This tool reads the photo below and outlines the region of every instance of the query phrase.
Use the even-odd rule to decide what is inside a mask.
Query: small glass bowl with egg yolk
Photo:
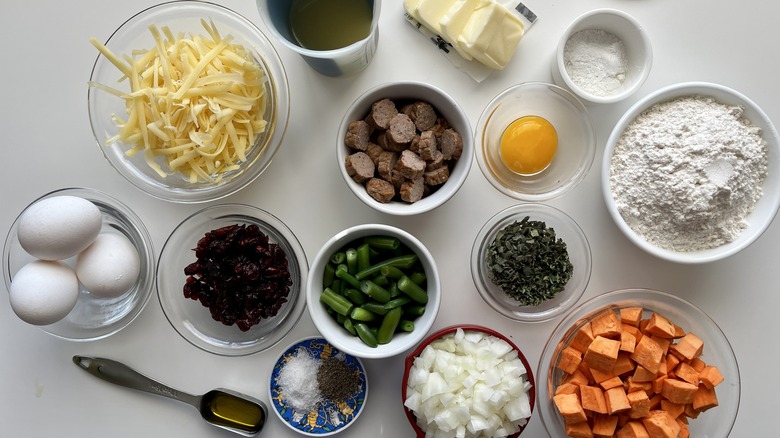
[[[501,192],[516,199],[527,201],[543,201],[557,197],[569,191],[584,179],[591,167],[595,154],[595,133],[591,119],[583,103],[570,92],[553,84],[530,82],[510,87],[496,95],[484,109],[478,123],[475,141],[477,161],[481,170],[490,183]]]

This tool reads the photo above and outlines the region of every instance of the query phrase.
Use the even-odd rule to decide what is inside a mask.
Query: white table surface
[[[597,131],[597,155],[589,175],[575,190],[548,203],[570,214],[584,230],[592,246],[593,274],[583,300],[617,288],[646,287],[671,292],[699,306],[721,326],[737,354],[742,380],[742,402],[732,437],[773,436],[780,382],[777,378],[780,296],[775,275],[780,264],[780,225],[776,221],[754,245],[727,260],[699,266],[677,265],[659,260],[633,246],[618,230],[606,212],[599,185],[601,151],[614,123],[633,102],[659,87],[682,81],[709,81],[732,87],[756,101],[776,122],[780,116],[780,92],[776,80],[780,65],[780,38],[773,37],[780,11],[779,1],[672,0],[528,0],[524,2],[541,18],[523,39],[509,67],[478,84],[456,69],[403,20],[401,0],[385,0],[380,23],[380,41],[374,61],[358,76],[337,79],[324,77],[311,70],[300,57],[274,40],[289,76],[292,113],[283,146],[268,169],[250,186],[220,202],[248,203],[269,210],[296,232],[310,261],[327,238],[353,224],[378,222],[396,225],[417,235],[435,256],[443,281],[444,298],[434,329],[457,323],[479,323],[511,336],[535,365],[558,319],[530,325],[499,317],[479,296],[470,277],[469,258],[474,237],[486,219],[517,201],[499,193],[487,181],[475,162],[463,188],[444,207],[416,217],[398,218],[376,213],[350,194],[335,165],[334,142],[342,112],[356,96],[377,83],[396,80],[420,80],[436,84],[460,102],[475,127],[484,106],[501,90],[523,81],[551,81],[550,61],[562,31],[574,18],[593,8],[612,7],[627,11],[648,28],[654,51],[653,69],[645,85],[626,102],[590,109]],[[18,320],[4,297],[0,302],[0,437],[212,437],[235,436],[206,424],[191,407],[167,399],[106,384],[79,370],[70,360],[75,353],[115,358],[176,388],[198,394],[219,386],[242,391],[268,402],[267,379],[276,356],[295,339],[318,334],[306,313],[294,330],[276,346],[262,353],[237,358],[221,357],[201,351],[180,338],[165,318],[155,296],[132,325],[110,338],[85,344],[62,341]],[[80,186],[102,190],[128,204],[145,222],[158,253],[175,224],[204,205],[179,205],[156,200],[133,187],[105,162],[92,136],[86,110],[87,81],[97,52],[87,41],[92,35],[105,40],[120,23],[156,0],[101,1],[95,0],[61,1],[6,1],[0,14],[0,80],[3,177],[0,186],[0,230],[4,237],[18,213],[35,198],[57,188]],[[399,358],[366,361],[371,390],[365,412],[343,437],[409,437],[413,433],[402,412],[400,389],[403,360]],[[253,0],[222,1],[265,29]],[[261,436],[292,438],[295,434],[272,415]],[[546,436],[540,420],[535,412],[524,437]]]

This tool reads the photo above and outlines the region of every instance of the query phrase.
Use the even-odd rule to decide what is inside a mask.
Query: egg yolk
[[[558,144],[557,132],[551,123],[539,116],[524,116],[512,122],[505,130],[500,139],[500,156],[505,165],[512,171],[521,175],[534,175],[544,170],[548,167],[555,156]]]

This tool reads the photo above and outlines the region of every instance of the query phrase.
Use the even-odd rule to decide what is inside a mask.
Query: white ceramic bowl
[[[128,115],[124,100],[99,87],[88,87],[88,107],[90,124],[100,151],[117,172],[139,189],[157,198],[174,202],[187,203],[207,202],[225,197],[250,184],[266,169],[281,146],[289,116],[289,86],[282,62],[270,41],[250,20],[221,5],[200,1],[172,1],[150,7],[128,18],[103,44],[118,57],[132,54],[133,50],[147,50],[155,47],[155,41],[148,27],[154,25],[161,29],[166,25],[175,34],[207,35],[200,20],[211,20],[222,36],[233,35],[233,43],[244,46],[265,73],[267,79],[264,85],[266,103],[263,118],[268,122],[264,132],[256,135],[253,146],[247,152],[246,161],[240,162],[237,169],[224,172],[220,182],[204,181],[190,182],[188,176],[176,171],[170,172],[163,157],[156,157],[155,161],[169,175],[162,177],[148,165],[142,152],[129,156],[125,153],[133,146],[118,142],[106,147],[106,140],[120,132],[113,116],[123,119]],[[89,80],[124,91],[129,91],[128,81],[118,82],[124,74],[103,55],[98,54]]]
[[[306,300],[309,313],[315,326],[326,340],[345,353],[361,358],[371,359],[391,357],[409,350],[424,338],[433,324],[439,309],[441,298],[441,283],[434,259],[425,246],[416,238],[404,230],[384,224],[364,224],[348,228],[336,234],[326,242],[315,257],[310,270],[306,286]],[[392,236],[397,238],[417,255],[427,279],[426,287],[428,299],[424,313],[413,321],[415,326],[413,332],[407,333],[398,331],[389,343],[372,348],[363,343],[358,337],[352,335],[328,313],[324,304],[319,301],[323,290],[323,276],[325,267],[331,255],[349,243],[368,236]]]
[[[381,212],[396,215],[414,215],[429,211],[443,204],[457,192],[465,181],[470,170],[474,148],[473,132],[467,115],[461,106],[450,96],[440,89],[427,83],[411,81],[401,81],[377,85],[360,95],[348,108],[339,127],[336,140],[337,164],[346,184],[355,195],[367,205]],[[363,185],[356,182],[349,176],[345,167],[345,158],[352,152],[345,144],[344,140],[350,122],[363,119],[369,114],[372,102],[387,98],[398,101],[414,101],[421,100],[430,103],[438,113],[448,121],[450,126],[461,135],[463,143],[463,150],[461,156],[450,171],[449,179],[434,192],[413,204],[395,200],[388,203],[380,203],[370,196]]]
[[[772,222],[780,206],[780,138],[772,122],[764,111],[754,102],[739,92],[721,85],[699,82],[688,82],[671,85],[655,91],[634,104],[618,121],[607,141],[603,157],[601,181],[603,194],[608,211],[620,230],[636,245],[647,252],[663,259],[679,263],[704,263],[719,260],[737,253],[759,238]],[[744,106],[744,116],[755,126],[759,127],[768,145],[768,169],[767,176],[763,184],[763,195],[756,203],[753,211],[747,218],[748,226],[735,240],[711,249],[685,252],[673,251],[650,243],[632,229],[626,222],[618,211],[610,185],[611,160],[617,142],[627,126],[641,113],[656,104],[680,97],[694,95],[709,96],[722,103]]]
[[[582,101],[570,92],[557,85],[538,82],[529,82],[512,86],[502,91],[492,99],[482,112],[476,130],[476,158],[479,166],[486,179],[498,190],[506,195],[525,201],[538,202],[549,200],[567,193],[583,180],[591,168],[596,153],[596,136],[590,116]],[[554,158],[547,168],[535,175],[521,175],[510,170],[500,156],[500,140],[506,129],[511,123],[525,116],[539,116],[551,123],[557,132],[558,146]]]
[[[552,64],[552,72],[555,83],[565,87],[587,102],[598,104],[612,103],[620,101],[635,93],[643,84],[647,78],[651,69],[653,56],[649,37],[643,26],[627,13],[614,9],[598,9],[587,12],[575,19],[567,28],[561,37]],[[575,83],[567,72],[564,57],[564,48],[570,37],[580,30],[603,30],[616,36],[622,41],[626,51],[627,59],[627,68],[624,81],[620,87],[612,93],[605,95],[594,94]]]

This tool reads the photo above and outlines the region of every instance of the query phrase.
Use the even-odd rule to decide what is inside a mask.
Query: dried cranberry
[[[226,325],[236,325],[241,331],[247,331],[263,319],[275,316],[286,302],[292,282],[285,253],[278,244],[269,243],[269,238],[255,225],[237,225],[223,227],[207,232],[198,242],[194,251],[198,260],[185,266],[184,273],[188,276],[182,291],[187,298],[200,301],[202,305],[209,308],[212,318]]]

